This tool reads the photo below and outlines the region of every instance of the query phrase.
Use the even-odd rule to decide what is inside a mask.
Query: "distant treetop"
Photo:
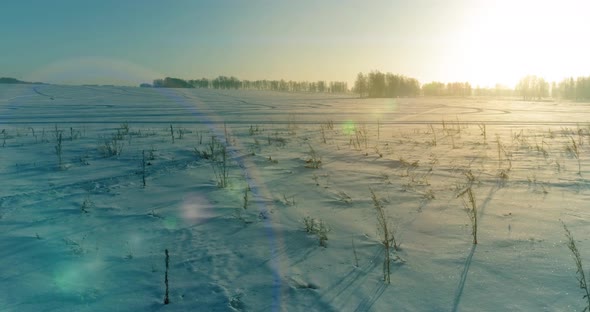
[[[21,81],[17,79],[8,77],[0,77],[0,83],[5,84],[32,84],[29,82]]]

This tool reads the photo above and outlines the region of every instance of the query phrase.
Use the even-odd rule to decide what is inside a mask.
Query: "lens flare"
[[[168,217],[166,217],[163,222],[164,223],[164,227],[169,230],[174,230],[178,228],[178,221],[176,217],[170,216]]]
[[[386,110],[390,112],[393,112],[398,110],[398,103],[397,99],[393,98],[390,99],[389,98],[386,104]]]
[[[74,266],[73,265],[66,268],[63,268],[55,272],[54,277],[54,281],[59,290],[63,292],[72,292],[79,288],[84,286],[85,284],[82,271],[80,267]]]
[[[185,197],[181,206],[181,212],[182,218],[185,223],[192,224],[199,224],[204,222],[213,217],[213,208],[209,201],[206,198],[199,194],[190,194]]]
[[[103,268],[103,262],[97,259],[96,260],[85,262],[66,262],[61,264],[53,273],[53,280],[60,292],[67,293],[78,294],[82,292],[86,292],[90,289],[95,289],[100,283],[98,279]]]
[[[353,134],[355,131],[356,126],[354,122],[352,121],[347,121],[342,124],[342,130],[344,134],[349,135]]]

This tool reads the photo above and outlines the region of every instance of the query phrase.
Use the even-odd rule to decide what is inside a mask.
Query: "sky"
[[[71,84],[110,84],[133,85],[168,76],[186,79],[211,78],[223,75],[253,80],[266,79],[347,81],[351,86],[358,73],[376,70],[414,77],[423,83],[434,81],[469,81],[472,85],[494,86],[497,82],[512,87],[523,75],[534,74],[555,82],[570,76],[590,76],[590,42],[587,38],[590,21],[586,16],[590,8],[590,2],[579,0],[541,1],[527,0],[367,0],[363,1],[341,0],[214,0],[210,1],[192,0],[159,1],[147,0],[20,0],[2,2],[0,12],[0,75],[31,81]]]

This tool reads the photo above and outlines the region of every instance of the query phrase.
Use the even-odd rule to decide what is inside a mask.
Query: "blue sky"
[[[558,42],[563,49],[573,51],[561,65],[539,66],[545,59],[562,57],[560,49],[547,47],[537,41],[518,40],[525,34],[538,32],[552,36],[565,31],[583,36],[590,26],[583,15],[587,7],[580,1],[566,0],[556,8],[557,2],[452,0],[445,1],[427,0],[404,1],[386,0],[363,1],[333,0],[266,1],[260,0],[176,1],[129,0],[125,1],[20,0],[3,3],[0,12],[0,37],[3,43],[0,58],[0,75],[59,83],[106,83],[135,84],[162,76],[174,76],[188,79],[221,75],[233,75],[244,79],[342,80],[351,82],[359,71],[378,70],[404,74],[421,80],[466,81],[477,83],[513,82],[518,75],[537,74],[549,76],[590,74],[589,64],[583,63],[589,47],[584,43]]]

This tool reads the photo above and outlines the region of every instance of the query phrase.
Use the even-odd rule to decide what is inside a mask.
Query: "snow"
[[[590,261],[588,209],[590,165],[590,111],[586,103],[556,102],[526,102],[513,99],[460,98],[359,99],[346,95],[286,93],[254,91],[36,85],[0,85],[0,172],[3,181],[0,190],[0,311],[563,311],[582,310],[584,303],[576,278],[576,268],[567,247],[561,220],[570,228],[584,261]],[[392,250],[391,285],[382,282],[383,254],[370,189],[375,191],[395,227],[401,250]],[[195,154],[208,150],[212,136],[228,148],[228,187],[220,188],[210,159]],[[472,245],[471,225],[458,193],[465,185],[468,170],[476,177],[472,187],[478,207],[478,245]],[[303,217],[324,221],[329,227],[327,247],[320,247],[317,236],[304,230]],[[121,154],[106,158],[99,148],[119,132]],[[170,304],[164,305],[165,248],[170,251]],[[62,133],[62,166],[56,154],[56,129]],[[142,150],[147,156],[146,187],[142,185]],[[320,168],[309,168],[314,148]],[[580,175],[572,139],[579,151]],[[249,192],[247,209],[243,209],[245,192]],[[358,260],[357,268],[352,244],[353,239]]]

